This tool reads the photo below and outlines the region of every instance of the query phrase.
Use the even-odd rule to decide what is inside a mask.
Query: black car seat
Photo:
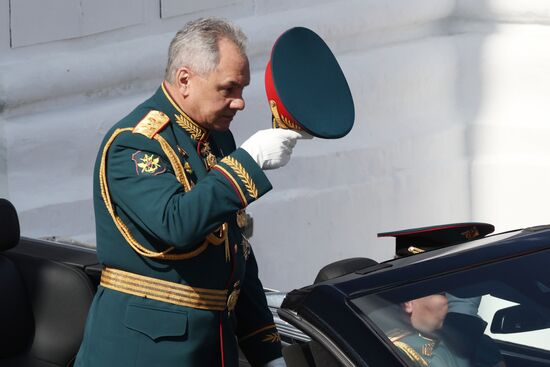
[[[321,344],[314,340],[302,343],[291,344],[283,348],[283,356],[288,367],[339,367],[341,365],[331,353],[326,350]],[[377,261],[367,258],[358,257],[345,259],[328,264],[319,271],[314,281],[314,285],[318,283],[333,279],[364,269],[378,265]]]
[[[94,293],[94,286],[83,271],[75,267],[54,261],[27,255],[5,252],[18,244],[20,234],[18,217],[15,209],[9,201],[0,198],[0,367],[64,367],[72,365],[82,339],[85,321]]]

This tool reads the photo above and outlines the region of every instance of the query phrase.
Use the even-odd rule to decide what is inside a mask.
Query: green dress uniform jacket
[[[424,367],[495,367],[504,366],[503,360],[497,347],[494,342],[487,335],[483,335],[478,339],[476,349],[469,357],[456,352],[448,342],[448,340],[441,337],[436,338],[432,337],[427,337],[418,332],[397,330],[388,335],[390,339],[403,355],[413,362],[413,366]],[[464,333],[465,340],[468,336]]]
[[[116,124],[108,133],[100,148],[94,171],[94,204],[96,224],[98,258],[105,268],[87,319],[83,342],[76,359],[76,367],[143,366],[238,366],[238,343],[252,366],[259,366],[281,356],[280,338],[267,305],[254,254],[242,232],[246,224],[243,209],[271,189],[271,184],[261,169],[245,150],[236,149],[231,132],[208,132],[192,121],[176,104],[162,85],[153,96]]]
[[[442,340],[432,337],[427,337],[416,331],[395,330],[388,334],[389,338],[402,354],[411,361],[414,366],[423,367],[469,367],[470,365],[467,360],[459,358],[453,354]]]

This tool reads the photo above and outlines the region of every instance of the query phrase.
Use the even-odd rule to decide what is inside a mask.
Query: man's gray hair
[[[165,79],[170,83],[174,82],[177,69],[184,66],[188,67],[193,71],[202,75],[206,75],[215,69],[219,62],[219,52],[218,41],[225,38],[233,42],[239,49],[244,57],[246,57],[246,44],[247,38],[241,29],[225,20],[218,18],[202,18],[197,20],[189,22],[175,35],[170,44],[168,62],[165,73]]]

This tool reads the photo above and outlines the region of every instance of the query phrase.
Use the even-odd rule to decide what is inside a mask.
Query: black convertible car
[[[464,239],[461,243],[445,241],[427,251],[414,246],[407,247],[415,255],[396,258],[380,263],[364,258],[345,259],[328,265],[320,271],[313,285],[286,293],[266,290],[268,302],[275,316],[284,346],[284,355],[288,366],[429,366],[440,347],[445,346],[446,357],[432,365],[443,366],[480,366],[535,367],[550,366],[550,226],[540,226],[497,234]],[[19,227],[15,211],[9,202],[2,200],[0,204],[0,291],[3,297],[0,306],[0,366],[24,366],[43,367],[70,366],[80,343],[84,323],[101,271],[93,249],[62,242],[19,237]],[[446,300],[439,310],[430,309],[424,316],[432,319],[442,311],[445,318],[418,351],[406,348],[402,338],[420,335],[405,306],[414,300],[425,299],[434,296]],[[453,229],[455,224],[442,227],[421,229],[405,232],[414,234]],[[399,241],[400,231],[393,234]],[[406,331],[398,336],[395,330]]]

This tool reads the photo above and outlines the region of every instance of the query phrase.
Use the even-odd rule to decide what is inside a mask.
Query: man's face
[[[186,111],[192,119],[206,129],[220,131],[228,130],[231,122],[237,112],[244,109],[245,105],[243,97],[243,90],[250,82],[249,64],[247,58],[242,55],[234,43],[226,39],[222,39],[218,43],[219,47],[220,61],[215,70],[206,75],[202,75],[191,72],[188,83]]]
[[[443,294],[438,294],[436,295],[432,295],[405,302],[404,307],[405,310],[410,316],[411,323],[414,328],[425,333],[430,333],[441,328],[448,310],[448,304],[447,297]]]

